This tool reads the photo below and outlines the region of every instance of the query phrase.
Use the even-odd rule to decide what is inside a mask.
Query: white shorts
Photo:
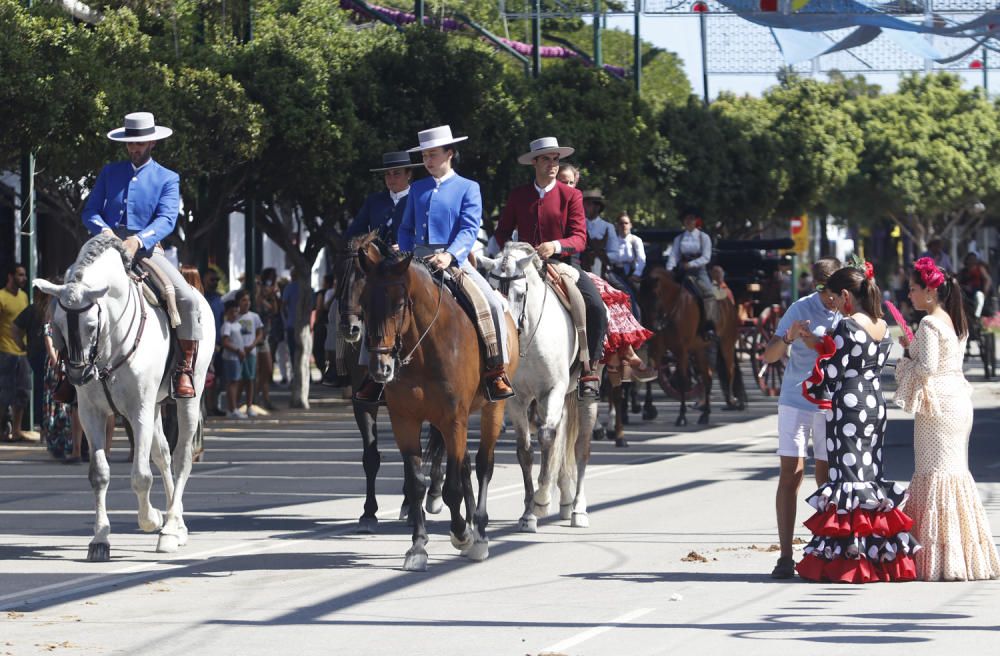
[[[778,404],[778,448],[776,453],[780,456],[785,456],[803,458],[807,457],[807,447],[810,440],[813,444],[814,459],[828,461],[826,445],[826,417],[825,412],[818,410],[804,410],[789,406]]]

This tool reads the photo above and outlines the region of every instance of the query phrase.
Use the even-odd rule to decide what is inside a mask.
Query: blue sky
[[[644,15],[641,24],[642,38],[657,46],[677,53],[683,61],[686,73],[696,94],[702,94],[702,72],[699,22],[697,17],[684,15],[664,16]],[[773,75],[712,75],[709,80],[710,97],[714,97],[721,91],[730,91],[741,94],[746,93],[757,95],[777,82]],[[897,73],[883,74],[867,74],[866,78],[871,82],[880,84],[887,93],[895,90],[899,76]],[[608,17],[607,22],[608,28],[617,28],[632,32],[633,26],[633,16]],[[968,87],[982,84],[982,71],[972,71],[962,74]],[[989,81],[994,94],[1000,87],[1000,75],[991,71]],[[628,66],[629,62],[610,62],[606,63]],[[708,29],[712,29],[711,17],[708,22]],[[996,61],[995,66],[1000,68],[1000,61]],[[827,79],[821,73],[820,79]]]

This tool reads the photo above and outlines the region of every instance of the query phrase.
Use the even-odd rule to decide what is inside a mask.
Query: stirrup
[[[485,395],[490,402],[505,400],[516,395],[504,369],[500,369],[485,373],[483,377],[483,386]],[[495,394],[493,388],[494,385],[498,380],[506,384],[510,391],[502,393]]]
[[[582,400],[595,398],[599,398],[600,394],[600,379],[592,373],[581,376],[578,382],[578,398]]]

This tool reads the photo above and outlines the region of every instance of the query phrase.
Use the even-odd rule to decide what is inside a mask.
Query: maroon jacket
[[[586,248],[587,232],[581,192],[557,180],[554,188],[540,199],[533,182],[511,190],[494,235],[501,249],[517,228],[519,241],[536,246],[549,241],[558,241],[562,247],[560,255],[566,256],[582,252]]]

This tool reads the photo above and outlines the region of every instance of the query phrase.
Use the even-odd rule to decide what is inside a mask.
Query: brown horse
[[[712,371],[709,352],[716,345],[702,336],[698,330],[703,310],[696,296],[674,278],[673,274],[662,268],[649,269],[640,289],[640,304],[649,329],[654,331],[654,336],[647,342],[651,361],[659,363],[667,352],[673,353],[676,363],[673,380],[666,381],[661,377],[661,385],[669,395],[668,383],[679,393],[681,408],[675,424],[679,426],[687,425],[686,412],[686,396],[691,390],[691,365],[701,383],[704,395],[698,424],[708,424],[711,412],[710,397],[711,393]],[[742,403],[740,391],[741,380],[735,354],[735,348],[738,337],[738,320],[735,306],[728,298],[719,301],[720,318],[716,326],[718,345],[717,363],[727,405],[731,407],[740,407]]]
[[[423,571],[427,566],[425,515],[420,505],[427,487],[422,474],[421,426],[425,420],[442,433],[447,456],[443,498],[451,513],[451,542],[469,559],[480,561],[488,556],[487,522],[487,492],[494,465],[494,449],[503,422],[504,402],[488,402],[481,382],[485,366],[475,326],[456,300],[422,264],[412,265],[412,254],[399,258],[370,248],[359,252],[359,263],[366,276],[361,305],[365,315],[370,362],[369,370],[374,380],[386,384],[385,394],[395,438],[404,462],[404,487],[414,521],[412,546],[405,555],[404,570]],[[471,465],[466,443],[470,412],[480,410],[481,432],[475,467],[479,485],[477,505],[471,481]],[[507,315],[510,361],[507,371],[512,378],[516,370],[518,349],[516,328]],[[461,504],[465,500],[466,518],[462,517]]]
[[[334,272],[337,282],[338,320],[337,333],[344,342],[344,360],[350,376],[352,389],[359,389],[368,374],[368,367],[359,363],[364,328],[360,303],[365,279],[358,263],[357,254],[361,249],[378,252],[377,231],[353,239],[346,252],[340,252],[335,259]],[[363,449],[362,462],[366,480],[366,497],[363,513],[359,519],[358,533],[374,533],[378,524],[377,512],[379,508],[375,491],[375,483],[381,462],[381,454],[378,447],[378,419],[379,405],[352,399],[352,410],[362,438]],[[426,511],[436,515],[442,508],[442,480],[441,465],[444,447],[440,432],[431,426],[429,437],[428,450],[432,463],[429,489],[426,504]],[[404,500],[399,515],[400,520],[410,517],[410,506],[406,500],[404,491]]]

